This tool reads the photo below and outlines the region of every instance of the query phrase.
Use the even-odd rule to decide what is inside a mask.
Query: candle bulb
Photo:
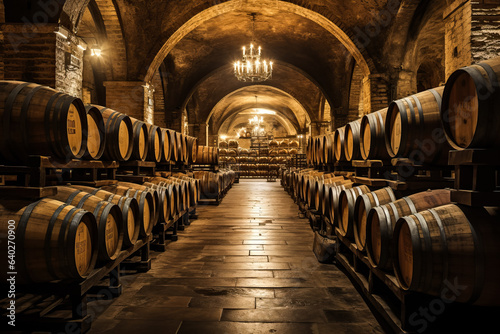
[[[243,56],[247,55],[246,54],[246,47],[245,46],[241,49],[243,49]]]
[[[261,54],[261,49],[260,45],[258,49],[259,55],[260,57]]]

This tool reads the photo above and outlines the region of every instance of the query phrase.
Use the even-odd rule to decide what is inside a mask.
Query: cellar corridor
[[[123,276],[124,293],[112,301],[93,301],[88,304],[89,313],[96,316],[90,333],[288,333],[382,333],[381,329],[368,308],[347,277],[334,265],[319,264],[312,251],[313,233],[305,219],[299,219],[297,206],[290,197],[277,182],[241,180],[239,184],[235,184],[219,206],[199,206],[197,210],[198,216],[180,235],[179,240],[169,244],[166,253],[153,253],[152,269],[144,274]]]

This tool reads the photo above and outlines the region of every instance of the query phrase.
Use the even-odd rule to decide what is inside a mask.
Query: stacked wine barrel
[[[200,198],[205,199],[215,199],[219,198],[221,194],[228,190],[229,188],[234,182],[236,178],[236,173],[231,170],[222,170],[216,173],[207,171],[194,171],[194,178],[199,179],[199,194]]]
[[[196,164],[201,165],[218,165],[219,163],[219,149],[216,147],[202,146],[198,146],[197,149],[197,155],[195,160]]]

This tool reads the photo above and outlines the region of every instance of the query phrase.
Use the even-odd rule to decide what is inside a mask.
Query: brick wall
[[[55,59],[56,49],[56,35],[54,31],[58,26],[54,24],[47,24],[38,26],[22,24],[2,24],[1,28],[3,39],[0,39],[0,59],[2,59],[4,68],[3,74],[5,80],[18,80],[38,83],[55,88],[56,84],[56,63]]]
[[[359,65],[356,65],[353,71],[350,89],[349,102],[349,115],[358,115],[363,112],[364,105],[363,104],[364,101],[361,98],[362,88],[363,74]]]
[[[144,108],[145,98],[143,82],[137,81],[105,81],[104,85],[106,89],[106,106],[119,112],[123,113],[140,120],[144,120]]]
[[[472,61],[471,52],[471,34],[472,24],[471,20],[472,14],[471,1],[456,0],[444,11],[445,29],[445,75],[447,79],[456,69],[465,66],[470,65]]]
[[[155,125],[162,127],[166,127],[165,110],[165,105],[163,89],[161,78],[158,70],[153,77],[152,85],[155,87],[154,98],[154,117]]]

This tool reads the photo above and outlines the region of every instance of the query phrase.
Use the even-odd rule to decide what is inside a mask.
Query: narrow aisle
[[[313,234],[306,219],[298,219],[298,209],[289,196],[277,182],[241,180],[240,184],[235,184],[219,206],[202,206],[197,209],[199,218],[179,234],[179,241],[170,244],[166,252],[158,255],[152,261],[152,268],[148,273],[126,277],[123,295],[112,302],[93,324],[91,333],[129,333],[140,331],[166,333],[382,333],[377,322],[346,276],[335,265],[325,265],[318,263],[312,251]]]

